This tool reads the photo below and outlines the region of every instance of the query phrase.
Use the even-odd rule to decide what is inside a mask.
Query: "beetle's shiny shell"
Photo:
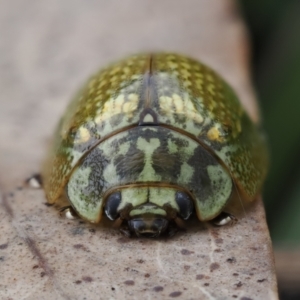
[[[248,117],[232,89],[227,85],[221,77],[208,67],[192,59],[180,55],[164,53],[156,54],[141,54],[133,56],[109,66],[92,77],[69,106],[57,129],[54,145],[47,161],[43,176],[45,189],[48,202],[55,203],[60,196],[74,169],[92,148],[116,133],[139,126],[148,121],[153,122],[158,126],[163,126],[179,132],[198,142],[211,152],[227,170],[242,194],[249,200],[254,199],[261,187],[267,171],[267,153],[264,137]]]

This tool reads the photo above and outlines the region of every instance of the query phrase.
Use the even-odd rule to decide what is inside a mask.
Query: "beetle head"
[[[128,221],[128,226],[130,231],[133,232],[139,237],[141,236],[146,237],[154,238],[159,236],[163,233],[164,233],[168,226],[169,222],[168,220],[162,217],[158,216],[148,216],[150,217],[144,216],[140,216],[142,217],[136,217]]]

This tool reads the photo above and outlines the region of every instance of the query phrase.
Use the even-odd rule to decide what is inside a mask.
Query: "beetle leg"
[[[171,237],[175,235],[178,231],[186,231],[185,221],[178,217],[176,217],[172,220],[175,222],[170,223],[167,233],[169,237]]]
[[[182,218],[177,217],[175,218],[174,219],[175,224],[176,222],[177,227],[181,229],[186,230],[186,226],[184,220],[180,219]]]
[[[116,219],[113,223],[112,227],[115,228],[120,228],[121,225],[123,221],[123,219],[121,219],[120,217]]]
[[[167,235],[170,237],[174,236],[179,230],[180,229],[176,226],[169,226],[167,231]]]
[[[124,225],[122,227],[122,224],[124,220],[120,217],[118,218],[113,222],[112,227],[116,229],[119,229],[120,232],[127,237],[131,237],[132,235],[131,231],[129,230],[128,226]]]
[[[238,221],[236,217],[234,215],[224,212],[223,212],[217,216],[217,217],[212,220],[212,223],[217,226],[232,225],[233,225]]]
[[[186,231],[186,227],[184,222],[181,218],[177,217],[172,220],[175,222],[171,222],[168,227],[167,231],[167,235],[170,237],[174,236],[178,231]]]
[[[77,218],[77,215],[73,208],[70,206],[66,206],[61,208],[60,207],[59,213],[60,211],[60,215],[68,219],[73,220]]]
[[[119,231],[125,236],[127,237],[131,237],[132,235],[132,234],[128,227],[126,226],[122,226],[124,227],[120,227]]]

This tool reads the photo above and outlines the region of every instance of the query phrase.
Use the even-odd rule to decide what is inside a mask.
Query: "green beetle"
[[[82,218],[93,223],[99,223],[104,211],[107,217],[123,227],[127,233],[134,233],[138,236],[156,237],[179,226],[195,211],[200,221],[215,220],[220,225],[235,217],[223,213],[236,192],[246,202],[251,202],[260,191],[267,171],[267,149],[264,136],[248,117],[235,94],[219,75],[205,65],[185,56],[169,53],[155,53],[134,55],[107,67],[92,77],[70,104],[58,127],[55,137],[55,141],[42,175],[45,192],[49,203],[68,203],[68,210],[74,212]]]

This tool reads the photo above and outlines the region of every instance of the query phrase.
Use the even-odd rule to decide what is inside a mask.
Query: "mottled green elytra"
[[[87,220],[96,223],[100,221],[104,210],[109,219],[126,220],[130,229],[138,234],[158,230],[158,234],[165,230],[169,222],[178,218],[187,219],[194,208],[200,221],[208,221],[219,215],[232,197],[233,190],[237,188],[245,201],[252,201],[259,192],[267,171],[267,150],[264,136],[248,117],[234,92],[222,78],[211,69],[203,64],[185,56],[169,53],[135,55],[111,65],[92,76],[76,97],[70,104],[57,129],[53,146],[43,172],[44,189],[49,203],[56,203],[62,198],[66,199],[78,215]]]

